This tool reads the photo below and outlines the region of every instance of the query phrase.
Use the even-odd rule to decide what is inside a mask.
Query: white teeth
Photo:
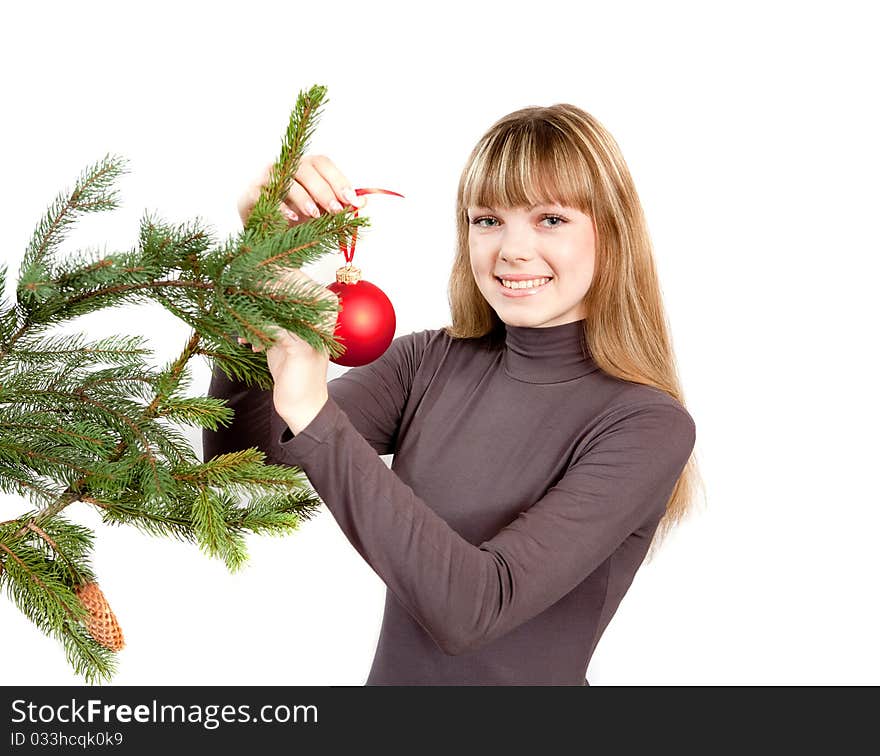
[[[508,281],[501,278],[502,285],[507,288],[514,289],[531,288],[545,284],[551,279],[548,278],[542,278],[525,281]]]

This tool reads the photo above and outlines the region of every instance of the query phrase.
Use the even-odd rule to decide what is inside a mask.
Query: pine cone
[[[91,582],[76,587],[76,594],[89,613],[89,617],[86,621],[86,627],[93,638],[101,645],[115,652],[121,650],[125,644],[121,629],[103,593],[97,583]]]

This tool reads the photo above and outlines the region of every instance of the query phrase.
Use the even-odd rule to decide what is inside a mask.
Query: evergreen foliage
[[[87,612],[75,594],[78,587],[97,581],[89,563],[94,532],[66,518],[70,504],[95,507],[105,523],[134,526],[145,533],[194,543],[208,556],[221,559],[234,572],[247,560],[245,534],[288,535],[317,511],[320,501],[299,468],[265,464],[263,452],[251,448],[202,462],[176,427],[183,424],[215,429],[230,422],[233,413],[219,398],[188,396],[190,360],[200,355],[231,377],[267,390],[273,386],[264,350],[256,353],[237,344],[237,335],[258,346],[271,347],[279,329],[286,329],[334,357],[343,352],[324,316],[339,307],[320,296],[322,288],[296,282],[278,285],[279,276],[349,244],[355,230],[369,223],[349,212],[326,214],[291,228],[278,209],[292,182],[325,99],[326,88],[318,85],[300,93],[269,180],[242,232],[219,243],[197,222],[173,225],[147,215],[141,220],[137,248],[116,252],[79,251],[63,257],[58,253],[64,237],[81,214],[116,209],[113,181],[124,172],[124,159],[108,155],[82,173],[72,191],[60,193],[36,228],[20,267],[14,301],[7,301],[7,266],[0,266],[0,490],[26,501],[29,511],[0,523],[0,588],[42,632],[63,642],[69,664],[90,683],[111,678],[116,669],[116,654],[98,643],[86,629]],[[92,311],[157,301],[192,329],[181,355],[159,370],[149,364],[149,343],[140,336],[119,335],[94,341],[79,333],[51,332]]]

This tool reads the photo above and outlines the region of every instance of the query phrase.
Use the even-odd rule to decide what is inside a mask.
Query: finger
[[[275,346],[282,348],[286,346],[289,346],[308,343],[291,331],[283,330],[276,341]]]
[[[282,202],[279,207],[280,210],[289,223],[293,224],[299,221],[299,216],[286,202]]]
[[[265,166],[257,179],[251,186],[250,197],[250,206],[253,207],[256,203],[263,188],[268,186],[275,163],[270,161]],[[284,201],[279,205],[279,209],[284,217],[292,224],[300,222],[300,216],[292,205]],[[285,200],[289,199],[289,195],[286,199]]]
[[[303,164],[297,173],[296,180],[317,204],[330,213],[338,213],[344,211],[344,205],[350,204],[343,193],[346,181],[345,177],[340,175],[338,190],[333,184],[334,179],[332,175],[328,177],[325,173],[338,172],[335,168],[329,168],[326,164],[316,159]]]
[[[285,204],[290,206],[302,217],[312,217],[316,218],[320,216],[321,212],[318,206],[313,198],[312,187],[301,184],[302,168],[297,174],[297,179],[291,183],[288,193],[285,198]]]
[[[304,189],[315,203],[330,213],[337,213],[342,211],[343,207],[337,198],[331,186],[326,179],[316,168],[312,161],[302,164],[296,175],[296,180]]]
[[[356,195],[351,183],[347,178],[327,156],[321,155],[315,155],[312,161],[312,166],[324,179],[334,193],[337,201],[344,205],[350,205],[359,209],[365,205],[365,197]]]
[[[288,268],[278,273],[274,279],[270,280],[265,283],[265,289],[270,292],[276,293],[283,288],[288,286],[292,283],[296,284],[318,286],[316,282],[299,268]]]

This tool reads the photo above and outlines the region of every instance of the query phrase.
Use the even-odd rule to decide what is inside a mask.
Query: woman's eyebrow
[[[560,202],[546,202],[544,203],[534,204],[525,208],[529,211],[543,207],[562,207],[565,205]],[[476,205],[471,207],[475,209],[487,209],[493,212],[499,212],[496,208],[489,206]]]

